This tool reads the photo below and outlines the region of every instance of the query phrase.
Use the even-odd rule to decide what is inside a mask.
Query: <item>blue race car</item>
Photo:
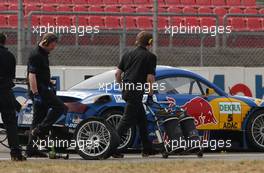
[[[264,151],[264,105],[263,100],[241,96],[233,96],[226,93],[221,89],[201,76],[193,72],[177,68],[166,66],[158,66],[156,72],[156,82],[158,86],[163,86],[156,89],[154,96],[154,101],[163,105],[169,110],[176,106],[180,107],[185,110],[188,115],[194,117],[196,126],[204,140],[208,142],[204,146],[212,150],[220,149],[224,150],[229,149],[247,149],[257,151]],[[78,84],[66,91],[59,91],[57,94],[65,103],[69,108],[67,115],[62,115],[53,127],[63,128],[67,130],[57,130],[57,136],[68,136],[68,139],[82,139],[82,133],[89,131],[97,131],[98,133],[89,134],[89,139],[106,139],[108,132],[99,128],[99,126],[89,125],[94,120],[93,117],[100,117],[99,125],[105,126],[102,119],[106,120],[111,127],[116,127],[123,114],[125,102],[122,98],[120,90],[115,82],[115,71],[113,70],[92,77]],[[122,141],[119,150],[132,149],[140,149],[140,138],[136,127],[131,127],[126,135],[122,136]],[[155,132],[156,128],[151,111],[146,108],[146,115],[149,122],[149,138],[155,143],[157,139]],[[79,154],[85,158],[87,156],[96,156],[103,152],[109,144],[105,144],[101,149],[91,154],[91,151],[82,150]],[[30,111],[30,102],[24,111],[27,119]],[[19,126],[24,127],[31,123],[23,123],[23,112]],[[144,103],[147,96],[144,96],[143,101]],[[101,136],[106,135],[106,137]]]

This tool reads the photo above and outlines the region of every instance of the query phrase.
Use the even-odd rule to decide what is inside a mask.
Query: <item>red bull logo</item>
[[[217,124],[217,121],[215,117],[214,118],[213,110],[209,102],[204,99],[200,97],[195,97],[193,99],[181,106],[187,113],[189,115],[195,118],[195,123],[197,127],[201,125],[212,124]]]

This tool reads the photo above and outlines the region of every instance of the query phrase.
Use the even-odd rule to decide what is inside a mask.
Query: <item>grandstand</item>
[[[210,66],[263,66],[264,48],[264,7],[256,2],[256,0],[158,0],[158,14],[166,14],[164,15],[158,15],[158,43],[157,52],[160,64],[180,66],[195,66],[199,65]],[[50,24],[56,26],[74,26],[78,20],[78,25],[89,26],[97,25],[100,29],[100,34],[92,34],[76,38],[75,34],[61,34],[60,48],[52,55],[56,58],[51,62],[55,65],[116,65],[121,54],[126,50],[125,47],[129,47],[133,45],[135,34],[138,30],[153,30],[153,16],[145,15],[136,15],[141,13],[155,13],[153,0],[23,0],[23,13],[24,17],[25,41],[24,54],[22,63],[26,62],[28,52],[39,37],[35,33],[28,39],[28,32],[32,26],[40,26]],[[8,43],[12,50],[16,52],[18,19],[17,14],[13,14],[3,13],[6,11],[18,11],[18,5],[17,0],[0,0],[0,29],[8,34],[11,38]],[[178,26],[180,25],[205,26],[224,25],[232,27],[232,33],[227,36],[220,34],[215,37],[210,35],[196,34],[179,34],[172,36],[164,33],[165,26]],[[49,12],[46,14],[33,14],[31,19],[31,27],[28,22],[29,15],[32,11]],[[126,16],[126,25],[124,21],[123,13],[135,15]],[[117,13],[121,15],[105,15],[102,13]],[[77,15],[78,12],[88,13],[84,15]],[[88,12],[94,12],[99,15],[92,15]],[[126,29],[125,34],[123,30],[124,24]]]

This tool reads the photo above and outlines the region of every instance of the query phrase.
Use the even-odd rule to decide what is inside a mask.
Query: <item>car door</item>
[[[156,93],[157,101],[161,103],[167,102],[169,106],[173,105],[172,102],[186,110],[187,114],[194,117],[196,125],[198,129],[211,130],[215,130],[223,128],[223,120],[220,116],[220,104],[229,104],[230,100],[225,96],[221,96],[217,93],[213,92],[210,94],[206,95],[206,91],[210,88],[210,91],[214,89],[209,87],[198,79],[193,78],[188,76],[174,76],[172,77],[168,77],[157,80],[158,86],[165,86],[159,88]],[[221,112],[221,116],[225,112]]]

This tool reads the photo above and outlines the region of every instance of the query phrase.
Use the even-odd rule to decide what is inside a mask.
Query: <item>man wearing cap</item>
[[[12,89],[14,86],[13,79],[15,79],[16,65],[16,61],[14,55],[10,52],[4,46],[6,42],[7,37],[2,33],[0,33],[0,111],[3,122],[4,125],[7,132],[8,144],[11,150],[10,154],[11,156],[11,160],[16,161],[22,161],[27,159],[21,154],[21,150],[19,144],[17,132],[17,128],[16,107],[16,102]]]
[[[37,47],[31,52],[28,63],[27,69],[28,73],[29,89],[30,96],[33,101],[33,119],[31,128],[31,132],[29,136],[29,142],[27,148],[27,153],[28,157],[39,156],[43,156],[40,152],[33,148],[33,140],[38,137],[42,138],[47,134],[50,128],[58,119],[63,113],[67,112],[67,108],[64,104],[56,95],[56,93],[53,88],[53,84],[51,82],[51,77],[49,63],[49,53],[56,48],[58,39],[56,35],[52,33],[47,33],[43,35]]]
[[[119,136],[124,135],[131,126],[136,125],[139,127],[139,131],[143,147],[142,154],[143,157],[147,157],[151,155],[155,154],[151,143],[148,138],[147,121],[145,110],[142,102],[143,96],[145,92],[145,87],[141,90],[136,90],[137,87],[125,87],[127,86],[131,86],[130,84],[146,86],[144,84],[149,83],[148,93],[148,97],[147,101],[150,105],[153,101],[152,97],[153,93],[152,85],[155,81],[155,77],[156,65],[157,58],[154,54],[149,51],[152,45],[152,34],[145,31],[142,31],[137,35],[136,40],[136,45],[137,47],[133,50],[124,54],[120,62],[116,71],[116,81],[122,85],[122,96],[126,103],[124,114],[118,125],[117,130]],[[123,155],[114,153],[113,157],[123,157]],[[123,78],[121,77],[123,73]]]

